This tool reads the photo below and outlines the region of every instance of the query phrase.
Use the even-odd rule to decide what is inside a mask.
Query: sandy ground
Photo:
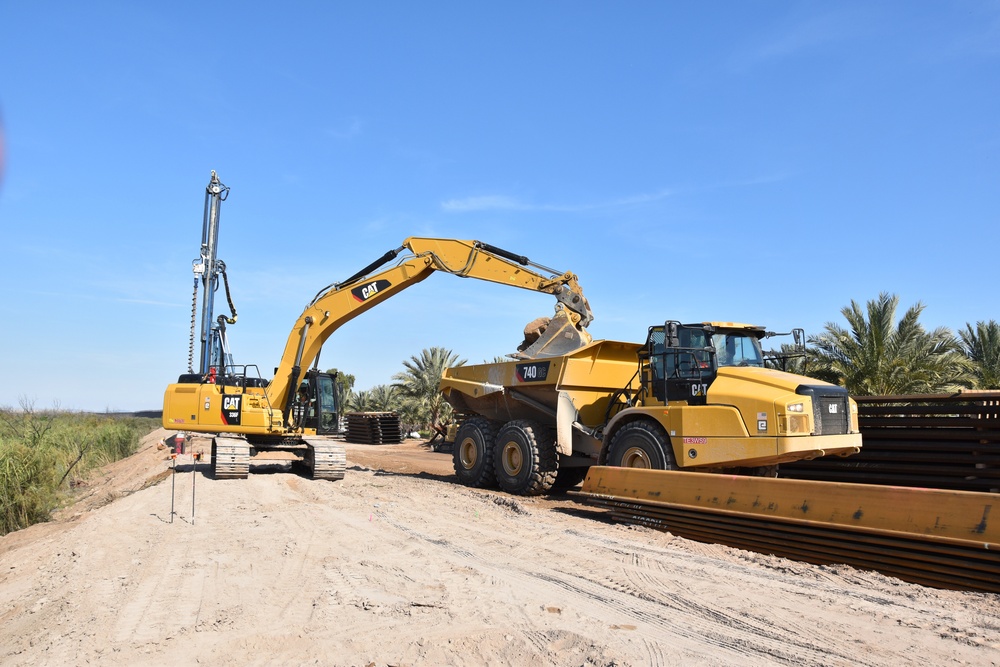
[[[277,461],[256,469],[248,480],[216,481],[184,456],[175,478],[158,443],[166,432],[157,432],[137,455],[110,467],[51,522],[0,538],[0,665],[852,665],[1000,665],[1000,596],[930,589],[844,566],[818,567],[610,523],[603,514],[565,498],[526,499],[462,487],[452,481],[450,456],[422,449],[418,443],[382,447],[348,445],[348,476],[340,482],[310,482]],[[170,519],[172,485],[178,516]]]

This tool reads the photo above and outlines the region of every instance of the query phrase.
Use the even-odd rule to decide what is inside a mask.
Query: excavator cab
[[[310,370],[299,387],[296,398],[292,407],[292,414],[297,427],[309,429],[315,429],[317,435],[327,435],[339,433],[339,407],[337,403],[335,387],[335,379],[333,375],[315,370]]]

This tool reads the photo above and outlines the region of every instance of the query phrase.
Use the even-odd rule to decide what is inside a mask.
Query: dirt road
[[[206,476],[207,464],[192,473],[184,458],[179,474],[171,479],[157,432],[133,458],[116,464],[55,521],[0,538],[0,660],[3,665],[712,665],[1000,665],[1000,596],[934,590],[843,566],[818,567],[609,523],[602,514],[566,499],[527,499],[460,487],[450,480],[450,457],[407,444],[394,449],[349,445],[347,478],[338,482],[314,482],[291,473],[280,461],[260,468],[246,480],[217,481]],[[172,482],[179,516],[170,521]],[[192,482],[196,516],[191,516]]]

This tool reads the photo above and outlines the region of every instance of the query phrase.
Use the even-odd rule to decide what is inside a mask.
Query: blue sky
[[[187,369],[193,260],[197,257],[205,186],[213,169],[232,190],[222,209],[219,257],[226,262],[240,321],[229,332],[236,361],[272,369],[302,308],[323,285],[342,280],[412,235],[480,239],[579,277],[596,316],[593,337],[642,341],[648,326],[669,319],[742,321],[817,334],[853,300],[864,303],[884,292],[900,295],[901,310],[922,301],[924,326],[957,328],[1000,317],[996,266],[1000,196],[1000,2],[507,2],[234,3],[6,2],[0,6],[0,109],[5,155],[0,190],[5,316],[0,337],[0,406],[94,410],[157,409],[165,386]],[[320,365],[353,372],[361,390],[385,382],[423,348],[443,345],[473,363],[514,351],[526,322],[552,311],[551,297],[437,274],[343,327],[327,342]]]

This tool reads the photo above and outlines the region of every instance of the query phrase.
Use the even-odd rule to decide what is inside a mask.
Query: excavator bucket
[[[592,342],[592,338],[588,332],[573,323],[565,309],[558,308],[554,316],[547,322],[536,320],[529,324],[525,332],[526,342],[537,336],[535,340],[518,352],[515,356],[519,359],[530,359],[562,356]]]

